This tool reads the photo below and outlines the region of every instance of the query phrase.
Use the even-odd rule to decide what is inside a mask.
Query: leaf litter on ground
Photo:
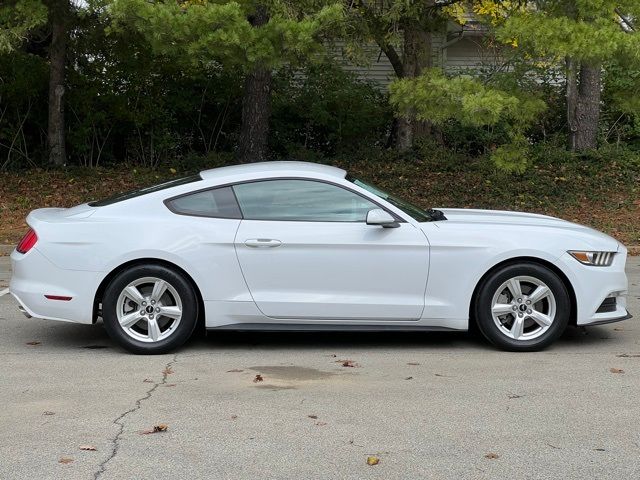
[[[359,367],[359,364],[352,360],[347,359],[345,360],[338,360],[334,363],[339,363],[342,365],[340,366],[352,368]]]
[[[150,434],[154,434],[164,432],[166,432],[168,428],[168,424],[160,423],[153,426],[152,429],[140,432],[140,434],[146,435]]]

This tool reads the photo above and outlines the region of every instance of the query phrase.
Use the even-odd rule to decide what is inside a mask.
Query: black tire
[[[490,273],[482,282],[478,289],[474,304],[474,311],[477,326],[484,337],[494,345],[504,350],[511,351],[538,351],[547,347],[560,337],[566,328],[571,314],[571,304],[569,295],[563,282],[558,275],[548,268],[539,264],[527,262],[520,262],[503,266]],[[528,339],[523,335],[520,340],[516,340],[503,331],[496,322],[505,322],[502,327],[507,330],[516,320],[516,315],[519,311],[499,316],[498,320],[494,321],[492,310],[494,296],[504,283],[516,277],[531,277],[545,284],[551,292],[555,301],[555,315],[552,322],[544,332],[543,327],[527,316],[527,311],[522,312],[524,320],[528,326],[531,337],[535,335],[536,328],[541,328],[539,336]],[[531,294],[534,286],[523,281],[523,293],[526,287]],[[513,307],[522,308],[513,297]],[[544,307],[548,299],[536,304]],[[524,294],[521,298],[529,298]],[[526,329],[521,330],[526,333]]]
[[[198,312],[198,299],[190,282],[181,274],[165,266],[149,264],[150,265],[139,265],[126,269],[115,276],[106,288],[102,301],[102,314],[105,327],[110,337],[129,352],[136,354],[161,354],[169,352],[183,345],[191,336],[197,324]],[[179,322],[173,331],[165,338],[148,342],[139,340],[131,336],[122,328],[118,319],[118,302],[121,294],[126,287],[133,282],[147,277],[151,277],[163,280],[170,285],[180,298],[182,315]],[[156,315],[158,322],[163,321],[170,325],[170,318]],[[140,325],[144,326],[144,320]],[[137,307],[132,309],[137,311]]]

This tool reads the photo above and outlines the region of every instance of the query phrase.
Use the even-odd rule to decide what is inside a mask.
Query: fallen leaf
[[[256,383],[264,381],[263,377],[259,374],[257,374],[253,380],[253,383]]]
[[[607,451],[603,448],[596,448],[593,450],[598,451]]]
[[[624,358],[640,358],[640,354],[629,354],[625,353],[623,354],[617,355],[617,357]]]
[[[484,454],[485,458],[490,459],[498,459],[499,457],[499,455],[495,453],[490,452],[485,455]]]
[[[366,463],[371,466],[379,464],[380,460],[377,456],[368,456],[366,460]]]
[[[417,362],[408,362],[407,365],[416,366],[421,364]]]
[[[353,368],[358,366],[359,365],[352,360],[337,360],[336,363],[340,363],[343,367],[348,367]]]
[[[245,371],[241,369],[232,369],[226,372],[229,373],[239,373]]]
[[[522,395],[513,394],[509,394],[508,397],[509,399],[513,399],[522,398]]]
[[[411,376],[407,377],[403,380],[411,380],[414,378]]]
[[[175,384],[165,384],[165,387],[174,387],[177,385]]]
[[[324,426],[328,424],[325,422],[319,421],[314,423],[316,424],[314,425],[319,426]]]
[[[623,331],[624,329],[620,327],[616,327],[612,330],[617,331]]]
[[[616,374],[623,374],[624,372],[624,370],[619,368],[610,368],[610,372]]]
[[[26,345],[33,346],[39,345],[42,343],[39,341],[29,341],[31,342],[26,342]]]
[[[316,415],[308,415],[308,418],[314,419],[318,419],[318,416]]]
[[[46,416],[55,415],[55,412],[49,411],[44,411],[43,414],[44,415]]]
[[[233,416],[232,414],[230,418],[233,420],[235,420],[239,417],[238,416],[234,414]]]
[[[154,381],[145,378],[143,381],[143,383],[154,383]]]
[[[59,459],[58,463],[63,464],[68,464],[73,462],[74,460],[71,458],[65,457],[63,457]]]
[[[169,375],[174,373],[174,371],[170,368],[172,367],[167,367],[162,371],[163,375]]]
[[[146,430],[141,432],[141,434],[153,434],[162,432],[166,432],[168,428],[168,425],[163,423],[159,423],[161,424],[154,425],[152,429],[150,430]]]
[[[86,451],[97,451],[97,449],[95,446],[89,445],[82,445],[78,448],[81,450]]]

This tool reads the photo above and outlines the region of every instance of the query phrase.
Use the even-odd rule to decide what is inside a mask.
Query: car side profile
[[[89,324],[102,318],[108,334],[128,351],[144,354],[163,353],[183,345],[200,321],[208,330],[365,330],[369,331],[468,330],[472,321],[490,342],[502,349],[517,351],[541,350],[558,338],[568,324],[593,325],[631,318],[626,309],[627,279],[625,274],[626,248],[614,239],[593,229],[544,215],[497,211],[457,209],[424,210],[351,176],[340,168],[303,162],[267,162],[206,170],[193,176],[66,209],[52,208],[33,210],[26,219],[30,229],[11,256],[13,269],[10,289],[26,316]]]

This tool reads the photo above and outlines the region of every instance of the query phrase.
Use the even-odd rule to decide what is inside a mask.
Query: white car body
[[[47,208],[33,211],[26,221],[39,237],[35,246],[26,253],[12,252],[13,275],[9,288],[27,315],[40,318],[90,324],[96,321],[100,293],[109,277],[125,264],[143,259],[158,260],[180,268],[193,280],[203,303],[206,327],[237,329],[337,329],[341,328],[467,330],[473,294],[483,276],[495,266],[510,259],[533,259],[550,267],[569,283],[576,325],[590,325],[626,318],[627,279],[625,275],[626,248],[615,239],[586,227],[544,215],[498,211],[442,209],[448,220],[419,222],[400,209],[346,179],[344,169],[298,162],[270,162],[205,170],[200,181],[153,192],[106,206],[96,207],[85,204],[68,209]],[[275,221],[212,218],[175,214],[162,202],[185,193],[217,186],[274,178],[309,179],[339,185],[373,201],[402,220],[398,228],[384,228],[363,223]],[[610,267],[585,266],[566,252],[571,250],[616,252]],[[596,313],[603,301],[611,295],[617,299],[615,311]],[[71,297],[67,302],[48,298],[44,295]]]

